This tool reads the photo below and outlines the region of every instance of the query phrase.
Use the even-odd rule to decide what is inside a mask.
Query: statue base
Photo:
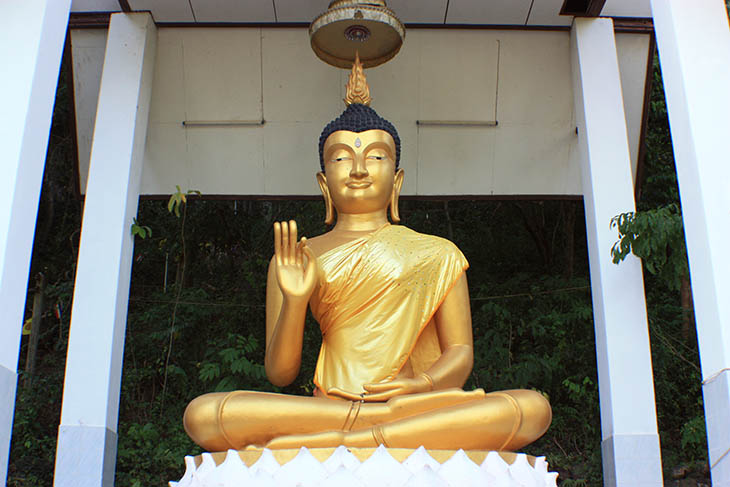
[[[196,457],[185,456],[186,471],[180,482],[169,482],[170,487],[275,487],[339,487],[344,485],[359,487],[449,487],[454,486],[555,487],[558,473],[550,473],[544,457],[533,457],[518,453],[489,451],[439,450],[388,448],[381,446],[377,448],[326,448],[271,450],[258,448],[224,452],[206,453]]]

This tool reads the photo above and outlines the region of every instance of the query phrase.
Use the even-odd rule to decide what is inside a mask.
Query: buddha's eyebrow
[[[352,154],[353,152],[353,148],[348,145],[344,143],[335,143],[327,148],[325,151],[325,154],[327,157],[329,159],[334,151],[339,150],[344,150]]]
[[[390,146],[387,142],[383,141],[374,141],[366,146],[363,150],[363,153],[366,153],[371,150],[377,148],[383,149],[387,152],[389,156],[393,157],[393,152]]]

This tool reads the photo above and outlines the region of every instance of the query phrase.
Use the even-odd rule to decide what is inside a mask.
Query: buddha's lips
[[[372,185],[372,180],[366,179],[364,180],[349,180],[345,183],[348,188],[355,189],[363,189],[368,187]]]

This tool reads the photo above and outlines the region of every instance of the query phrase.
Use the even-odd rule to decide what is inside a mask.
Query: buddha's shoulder
[[[336,243],[332,241],[331,237],[327,237],[329,232],[327,233],[310,238],[307,239],[307,244],[314,254],[318,256],[322,254],[335,247]]]
[[[438,236],[418,232],[403,225],[392,225],[383,231],[383,238],[397,244],[401,245],[406,244],[411,247],[417,247],[427,251],[437,250],[441,252],[448,252],[461,253],[456,244],[445,238]]]
[[[417,248],[427,252],[437,250],[441,252],[451,252],[461,254],[457,246],[452,242],[444,238],[437,236],[428,234],[420,233],[403,225],[389,225],[371,235],[379,241],[387,246],[400,247],[406,245],[413,250]],[[346,244],[358,238],[342,236],[331,231],[307,240],[307,244],[317,257],[333,249]]]

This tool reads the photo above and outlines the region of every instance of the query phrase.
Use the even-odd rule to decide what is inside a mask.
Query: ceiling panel
[[[387,0],[387,4],[396,14],[401,21],[405,23],[430,23],[443,24],[446,12],[447,0],[419,0],[415,2],[412,0]]]
[[[117,0],[72,0],[71,12],[97,12],[120,11],[120,6]]]
[[[196,21],[201,22],[275,22],[274,7],[273,0],[190,0]]]
[[[451,24],[459,24],[524,25],[526,21],[532,0],[495,0],[491,1],[481,0],[449,0],[446,23]]]
[[[561,16],[559,13],[564,2],[564,0],[535,0],[530,11],[527,24],[530,25],[544,26],[561,25],[571,25],[573,17],[571,16]]]
[[[130,7],[136,11],[151,11],[155,22],[194,22],[194,17],[188,0],[128,0]]]
[[[278,22],[311,22],[317,16],[327,10],[330,0],[274,0],[276,8],[276,16]]]
[[[652,17],[650,4],[650,0],[607,0],[605,5],[601,13],[602,16],[629,17]]]

